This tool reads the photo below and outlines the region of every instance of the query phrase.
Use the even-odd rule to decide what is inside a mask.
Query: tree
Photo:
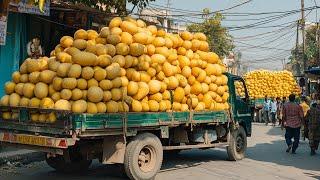
[[[311,26],[306,30],[306,33],[305,44],[306,42],[305,53],[303,57],[302,50],[302,44],[298,45],[298,48],[294,48],[292,49],[290,58],[288,58],[292,61],[290,62],[302,64],[302,59],[305,58],[306,58],[307,62],[307,66],[312,66],[318,64],[319,66],[319,62],[317,62],[318,54],[317,42],[316,37],[317,26]]]
[[[203,10],[204,16],[203,14],[204,21],[199,23],[194,23],[187,25],[187,27],[188,31],[197,32],[202,32],[206,34],[207,38],[210,48],[210,50],[216,53],[220,56],[227,56],[234,48],[235,47],[232,40],[232,36],[228,33],[228,30],[224,27],[222,27],[221,22],[224,18],[221,13],[215,13],[213,14],[209,12],[211,11],[207,8]]]

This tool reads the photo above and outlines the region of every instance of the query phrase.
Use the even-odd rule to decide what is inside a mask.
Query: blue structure
[[[26,32],[27,34],[26,17],[22,14],[9,12],[8,22],[7,29],[6,46],[0,46],[0,87],[1,85],[0,92],[0,96],[4,96],[4,89],[2,88],[5,82],[11,80],[11,74],[19,69],[20,62],[26,57],[26,51],[27,37]]]

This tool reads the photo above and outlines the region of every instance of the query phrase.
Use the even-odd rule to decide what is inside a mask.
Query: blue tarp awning
[[[310,74],[316,75],[320,75],[320,67],[313,67],[305,71],[305,73]]]

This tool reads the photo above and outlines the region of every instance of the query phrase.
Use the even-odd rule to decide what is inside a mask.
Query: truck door
[[[245,115],[249,113],[251,116],[251,111],[249,105],[249,99],[246,87],[243,79],[234,79],[235,93],[235,100],[234,105],[235,103],[235,110],[236,115],[241,115],[239,116]]]
[[[234,119],[244,126],[249,137],[251,134],[251,123],[253,116],[252,109],[250,105],[249,95],[248,94],[246,86],[244,80],[240,77],[236,76],[231,80],[229,85],[232,89],[230,92],[231,97],[230,98],[231,103],[233,108],[232,111]]]

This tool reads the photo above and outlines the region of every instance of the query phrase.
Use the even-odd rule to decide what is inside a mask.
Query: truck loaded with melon
[[[263,122],[262,114],[262,110],[264,102],[265,97],[269,98],[275,98],[273,99],[279,98],[283,101],[283,98],[287,98],[292,93],[297,95],[301,94],[301,90],[298,85],[292,73],[286,70],[282,71],[255,70],[247,73],[244,76],[245,83],[248,89],[248,93],[250,98],[254,105],[254,121],[259,122]],[[241,97],[245,97],[245,92],[244,88],[241,83],[236,83],[236,90],[237,94]]]
[[[122,164],[127,175],[132,179],[153,179],[161,167],[164,151],[177,153],[182,150],[197,148],[202,149],[218,147],[226,147],[229,160],[239,160],[244,158],[247,144],[247,137],[251,135],[251,122],[252,116],[249,98],[244,81],[241,77],[228,74],[218,55],[210,51],[204,33],[191,33],[186,31],[179,34],[168,33],[151,25],[147,26],[143,21],[127,17],[123,19],[117,17],[111,20],[109,26],[101,29],[99,33],[93,30],[79,30],[75,32],[74,37],[64,36],[49,57],[25,60],[19,71],[12,73],[12,80],[4,85],[6,94],[1,99],[0,116],[0,142],[5,145],[37,150],[46,153],[45,157],[48,164],[58,171],[68,172],[86,170],[94,158],[105,164]],[[241,83],[243,87],[244,97],[237,96],[235,85]]]

